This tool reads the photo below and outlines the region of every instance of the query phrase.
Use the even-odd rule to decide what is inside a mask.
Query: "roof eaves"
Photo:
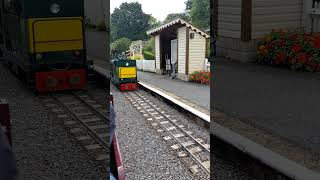
[[[195,27],[189,23],[185,21],[180,18],[176,18],[178,19],[175,19],[165,24],[153,29],[147,31],[147,35],[150,35],[160,31],[166,28],[175,24],[180,23],[193,30],[194,31],[195,31],[201,35],[207,38],[211,37],[208,34],[201,30]]]

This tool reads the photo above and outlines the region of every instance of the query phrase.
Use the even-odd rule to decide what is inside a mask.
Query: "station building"
[[[191,24],[179,18],[178,18],[156,28],[147,31],[147,34],[154,36],[155,40],[155,57],[156,61],[155,65],[156,73],[161,74],[166,74],[167,61],[176,62],[176,71],[178,75],[178,79],[184,80],[188,80],[188,75],[196,71],[208,70],[207,62],[206,57],[208,41],[210,40],[210,36],[206,32],[195,27]]]
[[[141,59],[139,60],[141,60],[145,59],[143,57],[143,49],[145,46],[147,42],[146,41],[138,40],[137,41],[133,41],[130,45],[129,50],[129,55],[132,56],[140,56]]]
[[[217,56],[222,56],[234,60],[246,62],[254,61],[256,56],[257,43],[267,34],[271,32],[274,29],[289,29],[293,30],[299,28],[303,28],[308,32],[319,32],[320,30],[319,14],[320,2],[319,0],[292,0],[288,1],[270,0],[211,0],[213,4],[212,13],[214,13],[212,26],[213,26],[214,33],[218,35],[216,44],[217,48]]]

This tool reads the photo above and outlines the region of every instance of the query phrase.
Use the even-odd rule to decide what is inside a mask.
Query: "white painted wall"
[[[221,36],[236,38],[240,38],[241,36],[241,0],[220,0],[218,4],[218,14],[219,12],[218,19],[218,35]]]
[[[180,28],[179,28],[177,33],[178,45],[178,73],[185,74],[186,55],[186,28],[188,27],[182,27]]]
[[[189,33],[189,34],[194,33],[194,38],[189,40],[189,74],[193,73],[195,71],[200,71],[205,70],[204,67],[205,61],[206,43],[206,38],[202,36],[194,31],[190,30]]]
[[[156,72],[155,66],[156,60],[137,60],[136,62],[136,66],[138,70],[148,72]]]
[[[270,33],[273,29],[286,28],[290,28],[294,29],[302,26],[301,21],[302,23],[302,12],[303,0],[292,0],[288,1],[270,0],[252,0],[252,39],[254,39],[262,37],[266,34]]]
[[[159,70],[160,70],[160,35],[156,35],[155,38],[155,51],[156,65],[156,69]]]
[[[138,60],[137,59],[136,64],[137,69],[142,71],[149,72],[156,72],[155,70],[155,66],[156,60]]]
[[[143,70],[143,60],[136,60],[136,66],[137,70]]]
[[[155,62],[157,61],[153,60],[142,60],[143,62],[143,71],[150,72],[155,72]]]

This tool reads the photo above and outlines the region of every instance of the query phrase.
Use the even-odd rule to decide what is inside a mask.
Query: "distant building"
[[[147,31],[147,34],[155,37],[155,46],[156,68],[156,73],[163,74],[167,74],[168,61],[172,63],[169,64],[176,63],[175,72],[178,72],[178,79],[184,80],[188,80],[190,74],[196,71],[208,70],[208,62],[206,58],[207,49],[208,41],[210,40],[210,36],[205,32],[195,27],[189,23],[179,18],[178,18],[151,30]]]
[[[143,53],[142,51],[145,46],[147,42],[145,41],[139,40],[137,41],[133,41],[130,46],[129,48],[129,52],[130,56],[141,56],[141,60],[145,58],[143,58]]]

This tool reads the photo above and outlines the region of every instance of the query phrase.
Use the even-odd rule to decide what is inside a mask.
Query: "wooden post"
[[[251,40],[251,36],[252,18],[252,0],[242,0],[241,9],[241,40],[244,41],[249,41]]]
[[[211,0],[211,5],[210,3],[211,9],[211,15],[210,22],[211,26],[210,24],[210,29],[211,35],[212,35],[216,36],[218,33],[218,10],[219,12],[218,5],[218,0]]]
[[[4,131],[6,135],[11,146],[12,146],[11,129],[11,123],[10,118],[9,105],[5,100],[1,99],[0,100],[0,129],[1,127]]]
[[[189,42],[190,36],[189,31],[189,27],[186,27],[186,55],[185,70],[185,74],[188,75],[189,73]]]

